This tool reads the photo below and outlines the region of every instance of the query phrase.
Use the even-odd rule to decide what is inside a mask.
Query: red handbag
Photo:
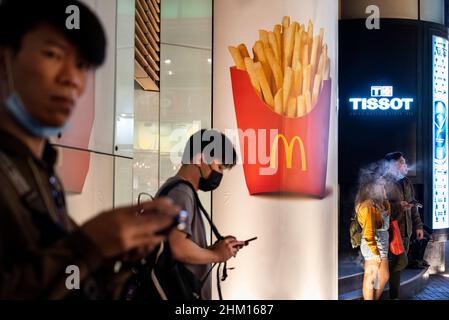
[[[390,252],[395,255],[399,255],[405,252],[404,248],[401,234],[397,220],[392,220],[390,223]]]

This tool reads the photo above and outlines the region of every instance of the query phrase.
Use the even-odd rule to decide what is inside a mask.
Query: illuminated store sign
[[[350,98],[349,100],[352,104],[352,110],[410,110],[411,106],[413,102],[413,98],[401,98],[393,97],[393,86],[371,86],[371,98]]]
[[[447,106],[448,98],[448,58],[447,54],[448,46],[448,40],[437,36],[433,36],[433,85],[432,89],[433,97],[433,229],[442,229],[449,228],[448,211],[448,147],[447,140],[448,110]]]

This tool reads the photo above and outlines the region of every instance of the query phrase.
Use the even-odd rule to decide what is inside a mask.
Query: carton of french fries
[[[245,177],[250,194],[281,192],[303,193],[323,197],[325,189],[327,162],[331,92],[330,63],[327,46],[324,42],[324,29],[322,28],[314,36],[314,26],[310,20],[307,25],[291,22],[289,16],[282,18],[282,23],[274,26],[273,31],[259,30],[259,38],[252,47],[251,54],[245,44],[227,47],[236,65],[230,68],[235,110],[238,127],[243,133],[248,129],[267,131],[266,136],[257,134],[257,139],[263,139],[267,141],[257,141],[257,146],[266,145],[265,155],[270,159],[269,163],[263,163],[259,159],[255,164],[248,160],[249,153],[255,151],[249,150],[242,132],[240,136]],[[274,128],[279,133],[273,137],[269,134]],[[271,174],[266,173],[266,167],[273,169]]]

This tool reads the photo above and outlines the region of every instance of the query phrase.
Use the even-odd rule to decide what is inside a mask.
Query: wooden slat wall
[[[144,90],[159,91],[159,83],[160,43],[160,0],[136,0],[135,39],[135,80],[141,85]]]

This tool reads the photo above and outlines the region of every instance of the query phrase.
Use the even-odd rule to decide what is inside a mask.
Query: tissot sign
[[[375,111],[379,110],[408,111],[412,108],[414,100],[413,98],[405,97],[395,97],[393,93],[393,86],[371,86],[371,98],[350,98],[349,101],[351,104],[351,111],[361,111],[368,110]]]

